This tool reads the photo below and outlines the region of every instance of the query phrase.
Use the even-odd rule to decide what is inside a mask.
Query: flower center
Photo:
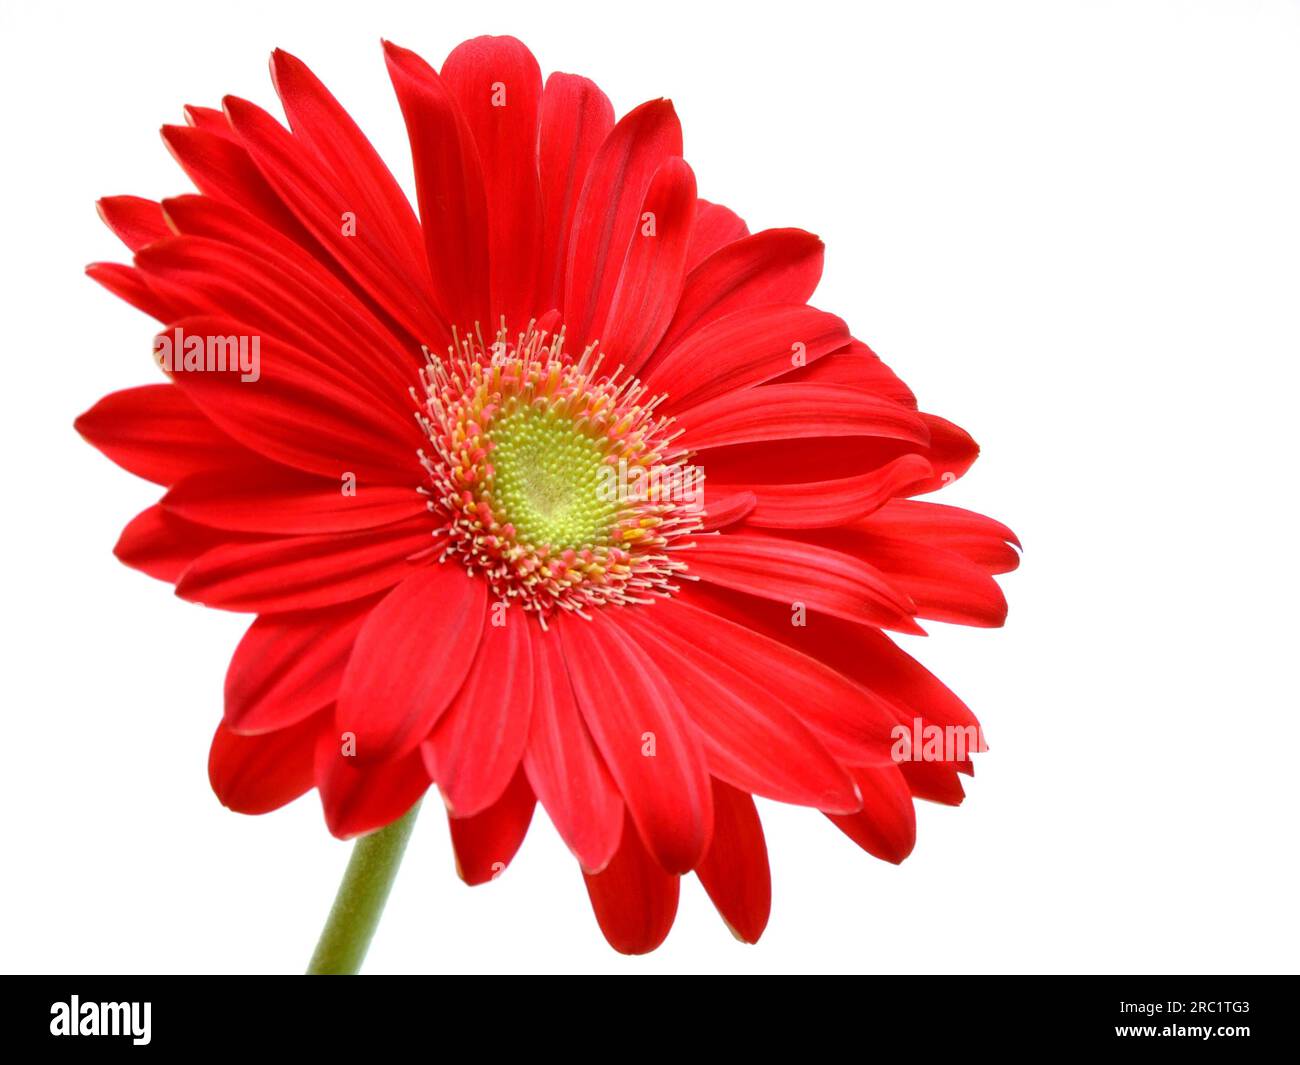
[[[420,456],[430,480],[430,508],[442,519],[443,561],[456,556],[471,573],[485,576],[495,594],[545,618],[559,608],[582,613],[589,607],[646,600],[675,592],[674,578],[685,566],[670,553],[701,524],[702,501],[693,491],[676,496],[660,486],[695,486],[684,450],[674,445],[670,419],[654,413],[660,399],[648,400],[638,380],[602,371],[602,357],[590,347],[577,359],[565,352],[563,333],[551,337],[530,328],[510,344],[504,327],[489,348],[478,336],[455,343],[444,358],[430,355],[422,377],[426,397],[420,420],[433,448]],[[628,491],[628,486],[657,486],[649,491]]]
[[[602,499],[602,469],[606,469],[602,441],[578,429],[572,420],[550,407],[518,406],[511,413],[496,419],[488,434],[494,470],[494,495],[501,518],[512,525],[519,541],[533,545],[549,545],[558,549],[588,547],[602,541],[618,514],[617,499]]]

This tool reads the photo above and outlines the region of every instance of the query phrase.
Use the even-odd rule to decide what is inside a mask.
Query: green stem
[[[351,975],[359,970],[379,921],[406,847],[419,807],[418,801],[407,813],[381,830],[359,838],[355,845],[334,903],[307,970],[307,975]]]

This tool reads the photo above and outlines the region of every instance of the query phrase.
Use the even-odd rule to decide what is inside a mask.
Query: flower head
[[[1012,532],[982,515],[920,499],[963,475],[978,453],[965,431],[919,409],[912,393],[838,317],[808,305],[822,269],[822,242],[795,228],[752,233],[732,211],[698,197],[672,105],[652,100],[621,118],[587,78],[541,74],[530,52],[511,37],[464,42],[437,72],[412,52],[385,44],[387,64],[410,137],[419,215],[351,117],[298,59],[277,50],[271,70],[288,125],[241,98],[186,110],[187,125],[164,127],[164,141],[199,191],[160,202],[125,196],[101,200],[101,215],[134,253],[131,265],[93,264],[90,276],[163,323],[154,350],[167,380],[109,395],[77,421],[82,435],[121,466],[166,487],[161,500],[127,525],[116,554],[194,602],[257,615],[232,660],[210,760],[211,785],[229,808],[262,814],[317,788],[331,832],[350,837],[393,823],[434,783],[446,802],[461,876],[478,884],[510,863],[539,801],[580,864],[601,929],[624,952],[652,950],[670,930],[680,875],[697,874],[736,936],[756,941],[768,919],[768,865],[754,795],[817,809],[870,853],[897,863],[913,848],[915,797],[956,804],[980,741],[971,711],[885,634],[921,632],[917,619],[998,626],[1006,605],[992,577],[1018,563]],[[930,745],[934,732],[975,734],[971,746]]]

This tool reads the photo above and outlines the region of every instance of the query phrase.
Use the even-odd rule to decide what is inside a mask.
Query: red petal
[[[534,681],[529,627],[534,623],[522,610],[493,610],[483,632],[470,670],[424,746],[426,764],[454,816],[472,816],[487,808],[500,797],[518,768],[527,741]]]
[[[325,252],[306,249],[240,207],[196,194],[165,199],[162,205],[171,226],[182,235],[205,238],[246,254],[203,264],[188,277],[193,285],[203,276],[216,293],[215,280],[206,276],[215,264],[236,278],[253,263],[264,268],[259,276],[278,278],[274,283],[278,294],[315,313],[303,315],[313,336],[322,330],[343,344],[344,354],[320,351],[316,342],[309,346],[321,356],[332,355],[334,365],[351,354],[350,372],[364,372],[375,382],[393,382],[395,373],[405,388],[413,371],[423,364],[423,357],[397,325],[353,287],[345,275],[338,277]],[[231,291],[228,287],[221,298],[228,298]]]
[[[732,392],[739,391],[787,372],[797,357],[815,361],[845,343],[849,337],[848,328],[841,319],[804,305],[787,304],[746,308],[694,330],[660,358],[645,380],[650,392],[668,391],[670,410],[681,411]]]
[[[914,490],[919,494],[938,490],[963,476],[973,464],[979,453],[979,446],[968,433],[957,425],[935,415],[922,413],[921,417],[929,431],[929,446],[925,453],[934,468],[934,477],[927,483]]]
[[[385,163],[351,117],[303,62],[278,48],[273,54],[271,67],[274,84],[294,135],[328,167],[357,222],[356,231],[348,240],[370,247],[378,260],[390,263],[394,272],[424,290],[429,282],[422,234],[413,209]],[[332,218],[331,238],[342,229],[341,218]]]
[[[328,255],[301,223],[263,176],[242,144],[235,139],[231,130],[218,134],[206,128],[168,125],[162,128],[163,140],[177,162],[203,194],[240,207],[298,244],[323,256]]]
[[[594,332],[606,319],[628,246],[639,228],[641,208],[653,176],[669,158],[682,156],[681,127],[669,101],[656,99],[635,109],[618,122],[594,157],[576,207],[567,260],[564,303],[565,321],[571,348],[579,351],[596,338]]]
[[[883,396],[913,410],[917,407],[916,397],[908,387],[868,346],[857,340],[853,340],[842,349],[805,366],[793,370],[781,379],[783,383],[797,381],[849,385]]]
[[[514,38],[482,36],[463,43],[453,50],[442,67],[442,78],[465,116],[482,164],[489,228],[491,299],[490,321],[495,326],[503,316],[514,329],[522,329],[537,313],[538,268],[542,249],[542,205],[537,153],[542,83],[537,61],[522,43]]]
[[[677,415],[678,423],[686,428],[683,444],[698,449],[760,441],[831,437],[840,445],[842,437],[865,436],[883,438],[923,445],[929,442],[929,433],[918,415],[885,399],[842,387],[810,384],[772,385],[717,396]]]
[[[317,735],[328,720],[327,715],[317,715],[285,728],[257,736],[237,735],[224,724],[219,725],[211,744],[208,767],[211,786],[221,803],[236,812],[247,814],[264,814],[287,804],[309,790],[313,782],[313,759]]]
[[[914,453],[925,458],[936,472],[934,476],[910,489],[917,494],[936,490],[966,470],[978,455],[978,448],[966,434],[930,415],[914,414],[913,428],[920,426],[929,443],[874,436],[825,436],[796,439],[768,440],[715,449],[708,454],[707,471],[714,483],[731,485],[804,483],[814,476],[826,479],[854,476],[877,469],[905,454]],[[759,394],[774,388],[800,388],[829,387],[810,384],[777,384],[757,388]],[[886,403],[894,410],[903,409],[876,396],[875,401]]]
[[[327,276],[315,270],[316,277],[260,247],[234,247],[218,240],[186,234],[157,242],[136,254],[136,261],[153,285],[166,288],[175,295],[171,302],[183,308],[179,317],[194,314],[215,314],[239,321],[264,338],[268,334],[302,352],[336,384],[362,392],[366,403],[385,404],[403,423],[410,420],[412,405],[409,391],[416,374],[405,352],[395,359],[388,346],[374,343],[375,330],[356,329],[355,302],[347,291],[323,279]]]
[[[120,561],[153,577],[171,583],[175,583],[200,556],[220,546],[246,540],[243,536],[194,524],[166,513],[160,506],[154,505],[137,515],[124,529],[113,551]]]
[[[744,517],[748,524],[767,528],[804,529],[844,525],[871,514],[897,496],[902,496],[921,481],[929,478],[932,472],[929,462],[919,455],[907,454],[878,469],[854,477],[806,483],[707,487],[724,495],[746,491],[753,495],[756,503]]]
[[[861,805],[852,780],[798,716],[818,681],[805,675],[791,685],[791,675],[768,668],[756,673],[748,656],[757,641],[729,640],[731,623],[671,599],[651,606],[641,638],[658,645],[656,657],[673,664],[674,686],[701,737],[711,774],[747,791],[783,802],[845,812],[857,811]]]
[[[222,609],[266,613],[314,609],[361,598],[394,586],[414,571],[411,556],[428,550],[434,543],[428,521],[423,518],[360,533],[286,538],[263,542],[230,544],[208,551],[186,571],[176,590],[181,598]],[[225,540],[240,539],[239,534],[220,533]]]
[[[910,792],[903,774],[897,766],[854,769],[854,775],[863,797],[863,807],[860,812],[847,815],[826,814],[831,821],[868,853],[895,864],[901,863],[912,851],[916,836],[916,820]]]
[[[892,765],[893,728],[902,720],[896,707],[821,660],[815,647],[794,648],[769,631],[756,631],[770,605],[699,585],[684,589],[673,600],[672,622],[691,635],[695,644],[716,652],[721,675],[731,677],[728,669],[753,672],[751,663],[763,663],[759,681],[809,727],[834,758],[846,765]],[[783,626],[792,628],[789,611],[772,603],[771,611],[784,614]],[[757,606],[755,626],[751,628],[748,603]],[[844,627],[858,628],[838,621]],[[877,630],[862,630],[877,635]]]
[[[706,477],[704,513],[700,532],[706,532],[718,530],[741,520],[756,506],[757,497],[747,489],[726,488],[716,490],[708,484]]]
[[[304,144],[276,121],[269,113],[244,100],[228,95],[222,104],[240,141],[267,182],[329,256],[342,267],[352,281],[411,334],[421,338],[445,335],[445,326],[430,303],[423,275],[404,257],[401,243],[389,244],[380,225],[369,225],[354,182],[329,171],[315,152],[304,150]],[[355,214],[355,233],[347,225],[347,211]]]
[[[418,750],[394,761],[361,765],[356,757],[343,753],[349,746],[350,739],[326,724],[319,736],[315,751],[314,774],[329,831],[338,838],[346,839],[382,828],[404,815],[427,790],[429,779]]]
[[[599,874],[583,873],[595,916],[608,943],[623,954],[644,954],[656,949],[666,937],[675,919],[679,893],[679,877],[664,871],[644,847],[630,818],[622,833],[622,842],[615,856]]]
[[[774,536],[727,532],[716,536],[701,536],[685,557],[690,573],[704,580],[739,591],[788,604],[803,604],[812,610],[864,624],[914,633],[921,632],[912,620],[913,606],[875,567],[850,554],[816,545]]]
[[[684,589],[677,598],[689,600],[819,660],[823,665],[856,682],[875,699],[885,716],[910,726],[916,717],[943,726],[973,727],[979,724],[964,703],[885,634],[875,629],[822,614],[808,614],[805,626],[792,626],[790,610],[785,604],[768,602],[705,585]],[[848,764],[869,764],[859,760]]]
[[[710,846],[696,872],[714,904],[734,935],[743,942],[756,943],[766,926],[770,912],[771,896],[770,872],[765,841],[757,812],[751,797],[715,779],[713,783],[715,827]]]
[[[403,420],[393,411],[369,401],[354,387],[325,375],[320,361],[274,337],[260,337],[260,378],[244,381],[238,371],[175,372],[173,378],[188,398],[219,427],[256,452],[295,468],[334,479],[353,471],[359,481],[381,484],[409,485],[418,469],[414,456],[424,437],[412,419]],[[177,329],[185,338],[256,336],[257,331],[226,318],[197,317],[184,319],[159,336],[155,351],[165,336],[173,347]]]
[[[91,444],[123,468],[156,484],[169,485],[196,471],[254,457],[208,420],[176,385],[156,384],[123,390],[104,397],[75,421],[75,428]]]
[[[389,760],[412,750],[422,741],[459,690],[475,660],[486,612],[487,582],[469,576],[456,564],[434,564],[426,566],[394,589],[372,610],[358,637],[343,680],[336,719],[339,730],[356,733],[358,758],[364,762]]]
[[[416,54],[385,41],[388,69],[404,116],[412,150],[419,207],[429,267],[443,315],[451,324],[468,329],[475,323],[490,323],[490,252],[488,211],[483,169],[472,132],[444,81]]]
[[[621,792],[639,832],[664,869],[680,873],[693,868],[706,847],[711,830],[711,796],[705,759],[677,693],[655,664],[620,627],[613,611],[600,611],[592,622],[568,614],[556,620],[576,699],[593,738]]]
[[[457,872],[467,884],[476,885],[496,878],[506,868],[525,838],[537,802],[521,768],[515,774],[504,794],[491,806],[474,816],[466,817],[449,816],[450,834],[456,858]]]
[[[134,196],[114,196],[102,198],[97,204],[99,215],[108,227],[133,251],[154,241],[172,235],[158,202]]]
[[[749,231],[744,221],[728,208],[700,199],[698,203],[696,224],[692,236],[688,259],[688,270],[693,270],[702,262],[721,248],[748,235]]]
[[[891,502],[876,512],[864,526],[871,532],[902,539],[930,543],[955,552],[995,574],[1005,573],[1018,568],[1020,553],[1011,546],[1020,547],[1020,542],[1012,530],[1005,525],[984,515],[950,506],[927,502],[900,499]]]
[[[900,768],[912,794],[917,798],[952,806],[960,805],[966,795],[957,773],[950,763],[922,762],[904,762]]]
[[[917,606],[917,616],[927,619],[983,627],[998,627],[1005,624],[1008,606],[1003,592],[985,570],[955,552],[903,539],[867,536],[859,541],[867,558],[888,576],[890,583],[909,596]]]
[[[694,174],[682,159],[669,159],[661,166],[650,183],[605,322],[598,330],[603,350],[634,374],[658,343],[673,314],[685,273],[685,258],[695,210],[696,187]]]
[[[231,139],[235,136],[223,111],[217,108],[194,105],[186,105],[183,109],[184,118],[188,125]]]
[[[815,236],[800,229],[771,229],[740,239],[721,248],[693,269],[686,281],[672,322],[660,346],[660,352],[666,353],[684,336],[705,324],[746,308],[768,304],[805,304],[815,289],[822,273],[825,245]]]
[[[86,269],[86,274],[114,295],[161,322],[167,322],[184,313],[184,309],[154,287],[144,273],[133,266],[103,262],[90,264]]]
[[[561,307],[570,234],[580,192],[594,156],[614,125],[613,108],[605,94],[591,80],[570,74],[554,73],[547,79],[541,102],[539,161],[544,208],[544,245],[540,291],[540,307]]]
[[[929,543],[874,534],[868,521],[850,527],[797,531],[790,534],[800,540],[862,559],[883,573],[891,586],[911,599],[920,618],[986,627],[998,627],[1006,621],[1007,603],[1001,590],[985,569],[957,553]]]
[[[225,680],[225,724],[228,729],[245,735],[263,733],[291,726],[335,702],[352,646],[372,604],[365,602],[327,611],[261,616],[251,625],[233,655]]]
[[[978,727],[978,721],[968,707],[940,681],[883,633],[847,626],[832,619],[818,619],[815,633],[809,633],[834,659],[836,667],[864,683],[902,709],[908,722],[917,717],[937,725],[967,728]]]
[[[531,785],[559,833],[587,872],[603,870],[616,850],[624,823],[624,804],[609,773],[596,750],[575,699],[557,634],[541,632],[540,627],[531,630],[535,684],[529,735],[522,763]]]
[[[232,473],[229,469],[192,474],[175,485],[161,500],[165,510],[189,520],[218,528],[270,534],[312,534],[360,531],[411,519],[428,512],[427,500],[412,488],[362,484],[344,480],[327,481],[264,462]]]

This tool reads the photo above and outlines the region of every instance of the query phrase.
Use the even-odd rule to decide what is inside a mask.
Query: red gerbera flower
[[[603,933],[622,952],[653,950],[673,923],[680,875],[695,871],[736,936],[757,941],[769,914],[768,860],[752,794],[818,809],[871,854],[898,863],[914,846],[913,797],[960,803],[966,752],[899,761],[898,739],[929,727],[974,728],[971,711],[881,631],[920,633],[916,618],[989,626],[1003,622],[1006,604],[992,577],[1018,564],[1012,532],[984,516],[916,499],[963,475],[978,453],[966,432],[918,409],[912,393],[838,317],[807,305],[822,272],[822,242],[795,228],[750,233],[734,212],[699,198],[671,103],[651,100],[616,122],[610,102],[589,79],[556,73],[543,84],[535,58],[514,38],[479,38],[456,47],[438,73],[412,52],[386,44],[386,60],[411,140],[419,217],[356,124],[300,60],[277,50],[271,69],[289,128],[242,98],[185,111],[189,125],[164,127],[163,138],[200,193],[157,202],[125,196],[101,200],[102,217],[134,253],[134,265],[93,264],[90,276],[166,325],[154,347],[171,380],[109,395],[77,421],[81,434],[121,466],[168,489],[126,527],[115,553],[196,603],[258,615],[232,658],[209,774],[220,801],[241,813],[267,813],[316,786],[335,836],[367,834],[401,818],[435,781],[447,804],[461,876],[478,884],[511,861],[539,801],[580,864]]]

